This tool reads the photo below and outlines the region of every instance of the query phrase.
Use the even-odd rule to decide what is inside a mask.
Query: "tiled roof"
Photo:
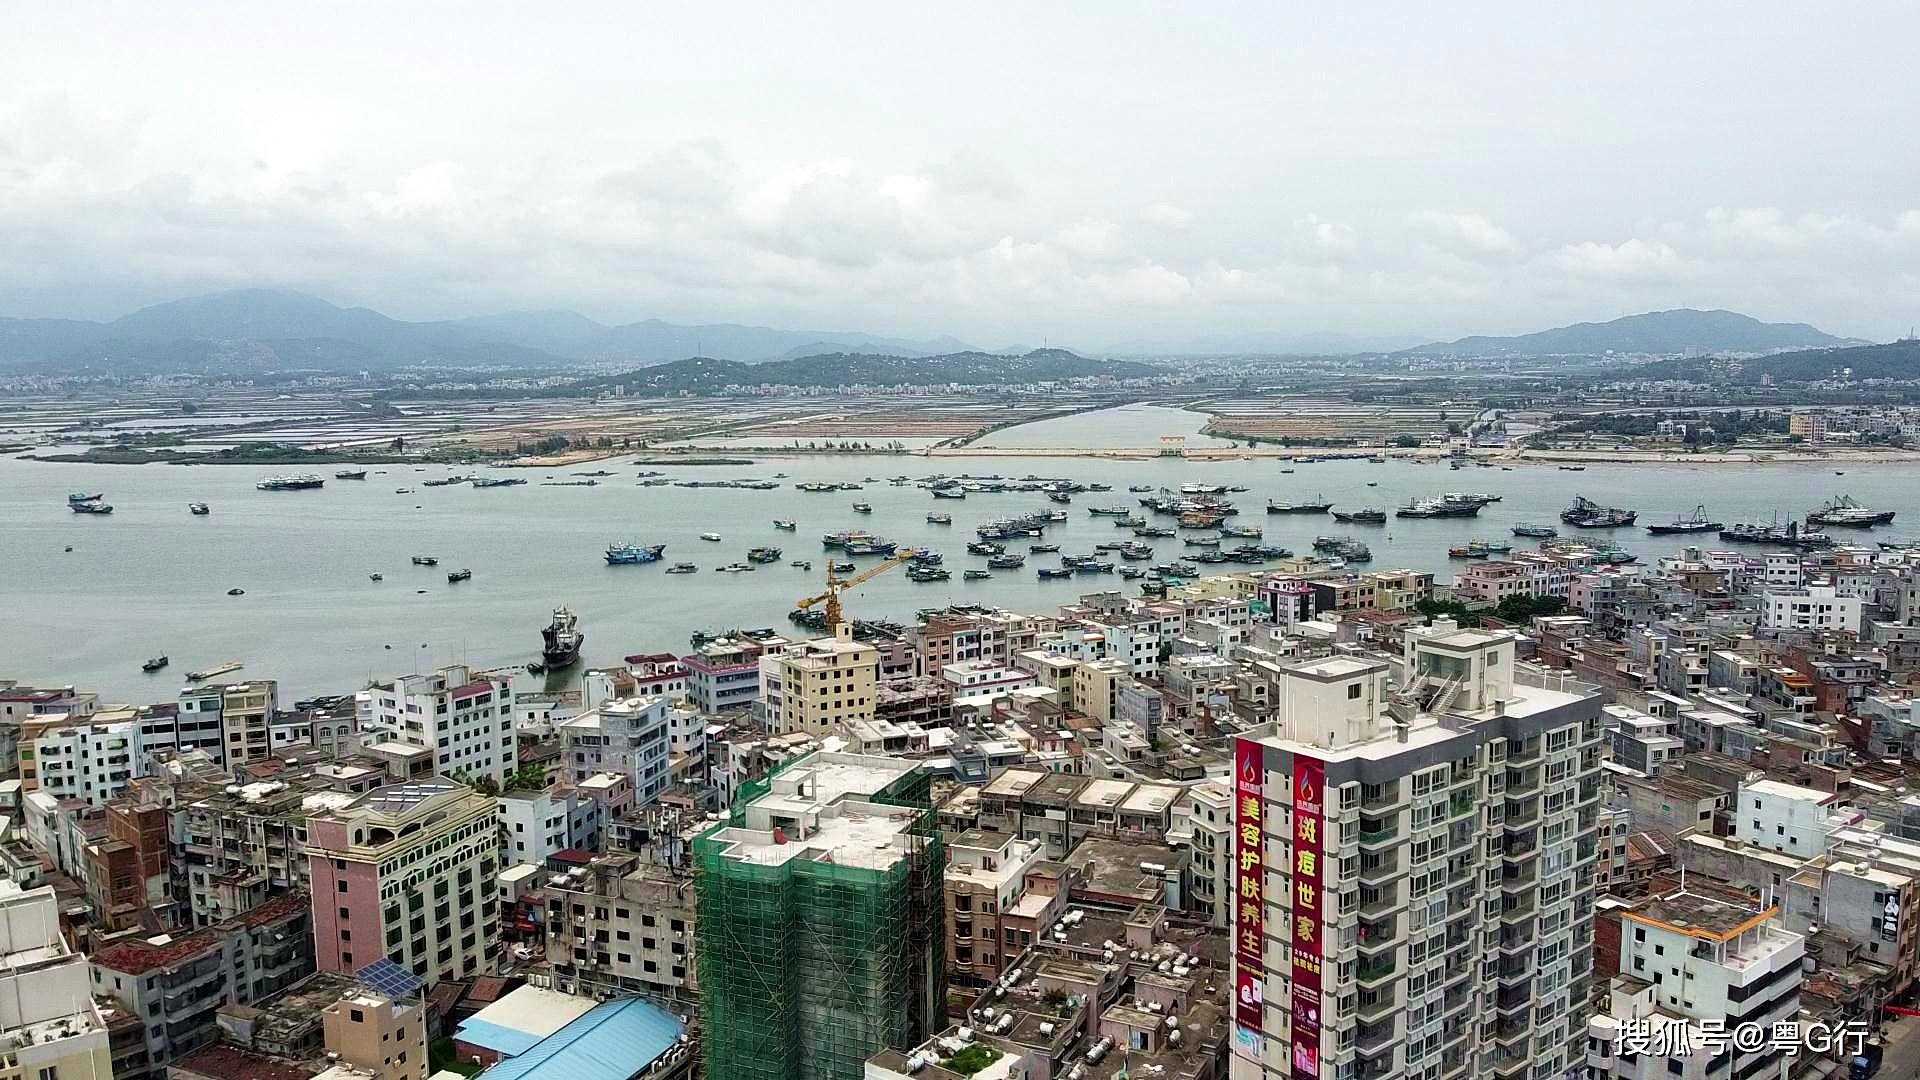
[[[108,946],[91,956],[95,965],[114,971],[138,975],[179,963],[214,947],[229,934],[270,924],[293,915],[308,912],[310,899],[305,891],[296,891],[266,901],[236,918],[170,939],[161,945],[142,939],[123,941]]]

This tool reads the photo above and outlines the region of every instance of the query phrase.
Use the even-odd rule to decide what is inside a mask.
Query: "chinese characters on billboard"
[[[1293,874],[1294,887],[1292,933],[1292,1073],[1294,1080],[1320,1080],[1320,1021],[1323,944],[1321,939],[1322,905],[1320,864],[1323,848],[1323,794],[1325,763],[1296,755],[1293,774]]]
[[[1235,890],[1236,980],[1234,1014],[1239,1045],[1257,1054],[1262,1027],[1265,915],[1263,833],[1264,747],[1254,740],[1238,739],[1235,750]]]

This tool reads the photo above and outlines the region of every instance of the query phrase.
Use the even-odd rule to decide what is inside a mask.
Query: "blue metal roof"
[[[474,1018],[461,1022],[454,1035],[459,1041],[509,1057],[524,1053],[542,1041],[542,1036],[522,1030]]]
[[[627,1080],[644,1070],[674,1045],[684,1029],[678,1019],[637,996],[604,1002],[516,1056],[508,1057],[485,1072],[486,1080]]]

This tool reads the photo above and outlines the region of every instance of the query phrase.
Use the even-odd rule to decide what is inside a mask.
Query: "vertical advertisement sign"
[[[1323,795],[1325,767],[1322,761],[1295,755],[1293,775],[1293,876],[1294,886],[1292,930],[1292,1075],[1295,1080],[1319,1080],[1322,965],[1323,958],[1321,873],[1322,839],[1324,818]]]
[[[1235,743],[1235,833],[1234,856],[1235,1000],[1233,1009],[1236,1051],[1257,1060],[1263,1053],[1262,1029],[1265,920],[1263,820],[1264,748],[1258,741],[1241,738]]]

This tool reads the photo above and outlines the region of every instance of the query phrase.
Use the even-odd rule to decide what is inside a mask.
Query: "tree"
[[[1409,434],[1400,434],[1392,437],[1389,445],[1399,448],[1417,448],[1420,444],[1419,437]]]
[[[1477,626],[1479,622],[1478,616],[1469,611],[1465,604],[1458,600],[1430,598],[1418,600],[1415,606],[1417,612],[1426,618],[1429,626],[1435,617],[1446,617],[1454,619],[1461,627]]]
[[[1499,601],[1494,610],[1495,617],[1509,624],[1525,623],[1535,617],[1556,615],[1565,609],[1566,603],[1564,599],[1556,597],[1538,597],[1531,594],[1519,594],[1506,597]]]

